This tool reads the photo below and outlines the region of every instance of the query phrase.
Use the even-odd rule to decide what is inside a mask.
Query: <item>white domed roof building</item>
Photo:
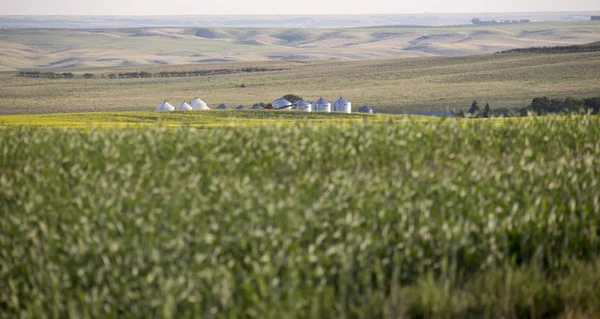
[[[196,98],[190,101],[190,103],[189,103],[193,110],[210,110],[210,109],[205,102],[196,97]]]
[[[215,108],[218,109],[229,109],[229,108],[228,106],[224,104],[220,104],[220,105]]]
[[[331,112],[331,103],[326,100],[322,98],[319,98],[319,99],[312,103],[312,110],[315,111],[320,111]]]
[[[165,100],[161,104],[156,107],[156,111],[174,111],[175,109],[172,105]]]
[[[368,106],[369,105],[365,105],[361,107],[358,110],[358,112],[369,113],[373,114],[373,109]]]
[[[301,99],[294,103],[293,109],[299,111],[311,112],[312,110],[312,105],[307,101],[303,99]]]
[[[292,108],[292,103],[289,101],[283,98],[279,98],[281,99],[278,99],[272,103],[272,106],[274,109],[289,110]]]
[[[187,111],[192,110],[192,108],[189,104],[184,101],[176,107],[176,110],[179,111]]]
[[[352,113],[351,112],[351,102],[347,100],[342,97],[341,97],[334,101],[332,105],[333,109],[332,110],[336,112]]]

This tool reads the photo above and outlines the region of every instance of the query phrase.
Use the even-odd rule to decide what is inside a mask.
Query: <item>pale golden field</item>
[[[493,108],[508,107],[521,107],[537,96],[563,97],[570,96],[583,98],[600,95],[600,52],[566,54],[494,54],[463,57],[435,57],[403,59],[336,62],[328,61],[279,61],[216,63],[170,66],[148,66],[90,69],[84,71],[96,74],[95,79],[40,79],[22,78],[11,72],[0,74],[0,114],[52,113],[102,111],[151,111],[166,98],[174,105],[198,96],[213,107],[221,103],[234,107],[241,104],[249,106],[257,102],[270,102],[287,93],[298,94],[311,101],[323,97],[332,101],[342,95],[353,102],[353,110],[367,103],[377,112],[424,111],[447,111],[451,109],[467,108],[475,98],[481,103],[489,102]],[[101,78],[102,74],[133,71],[181,71],[227,69],[238,70],[243,67],[256,67],[285,70],[276,71],[179,78],[115,79]]]

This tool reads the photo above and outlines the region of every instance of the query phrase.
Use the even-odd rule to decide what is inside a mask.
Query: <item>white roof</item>
[[[179,110],[184,110],[182,111],[188,110],[192,110],[192,107],[184,101],[179,105],[178,105],[176,109]]]
[[[156,108],[157,111],[174,111],[175,108],[169,103],[165,100],[158,106]]]
[[[196,97],[195,99],[191,100],[189,104],[191,105],[194,110],[208,110],[210,109],[205,102]]]
[[[351,103],[351,102],[342,97],[339,98],[335,101],[332,103],[337,104],[347,104]]]
[[[361,107],[357,110],[360,112],[372,113],[373,112],[372,108],[371,108],[367,105],[365,105]]]
[[[322,105],[330,104],[329,102],[321,97],[322,98],[320,98],[314,102],[313,103],[313,104]]]
[[[273,108],[279,108],[293,104],[291,102],[283,98],[280,98],[278,99],[272,103]]]
[[[303,99],[298,100],[295,104],[297,106],[310,106],[311,104],[307,101]]]
[[[229,108],[228,106],[224,104],[220,104],[217,108],[216,106],[216,109],[229,109]]]

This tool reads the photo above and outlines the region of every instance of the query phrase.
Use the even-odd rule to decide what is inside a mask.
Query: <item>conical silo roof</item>
[[[373,113],[373,109],[368,106],[369,105],[365,105],[361,107],[358,110],[358,112],[371,113]]]
[[[192,110],[192,108],[189,104],[184,101],[182,103],[177,106],[176,110],[181,111],[185,111]]]
[[[312,111],[312,104],[307,101],[303,99],[301,99],[294,103],[294,109],[301,111],[305,111],[310,112]]]
[[[282,98],[280,98],[276,100],[272,103],[273,108],[277,109],[280,108],[284,107],[289,106],[291,107],[292,103],[286,99]]]
[[[264,107],[258,104],[256,104],[252,106],[252,109],[257,110],[263,109]]]
[[[243,110],[247,109],[244,105],[240,105],[236,107],[236,110]]]
[[[208,110],[210,109],[205,102],[196,97],[196,98],[190,101],[190,105],[193,109],[194,110]]]
[[[229,109],[229,108],[228,106],[224,104],[220,104],[220,105],[215,108],[218,109]]]
[[[161,104],[156,107],[156,111],[174,111],[175,109],[172,105],[165,100]]]

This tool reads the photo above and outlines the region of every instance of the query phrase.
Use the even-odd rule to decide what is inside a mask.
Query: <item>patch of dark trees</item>
[[[529,23],[530,21],[529,19],[511,20],[498,20],[500,21],[494,20],[481,20],[477,18],[471,19],[471,23],[475,25],[486,25],[507,24]]]
[[[457,117],[471,118],[508,117],[514,117],[534,115],[566,114],[583,114],[587,113],[594,114],[600,114],[600,96],[596,97],[581,99],[571,97],[563,98],[549,98],[545,96],[543,97],[537,97],[533,99],[530,104],[522,108],[516,109],[491,109],[488,102],[482,109],[477,101],[473,101],[469,110],[465,112],[462,108],[458,112],[451,111]]]
[[[600,51],[600,42],[595,42],[585,45],[558,46],[550,47],[537,47],[523,48],[507,50],[498,53],[560,53],[570,53],[593,52]]]
[[[159,78],[182,77],[191,77],[204,76],[219,75],[241,73],[263,72],[274,71],[279,71],[286,70],[283,68],[269,68],[247,67],[236,69],[217,69],[205,70],[183,71],[168,71],[154,72],[154,73],[143,71],[111,73],[106,76],[102,73],[101,78],[117,79],[146,78]],[[54,79],[65,78],[73,78],[77,77],[73,73],[37,72],[39,71],[29,72],[19,72],[18,76],[34,78],[50,78]],[[97,76],[91,73],[86,73],[80,76],[87,79],[96,77]]]
[[[21,71],[18,75],[22,77],[37,78],[74,78],[74,74],[70,72],[61,73],[49,72],[41,72],[37,71],[29,72],[25,72]]]

